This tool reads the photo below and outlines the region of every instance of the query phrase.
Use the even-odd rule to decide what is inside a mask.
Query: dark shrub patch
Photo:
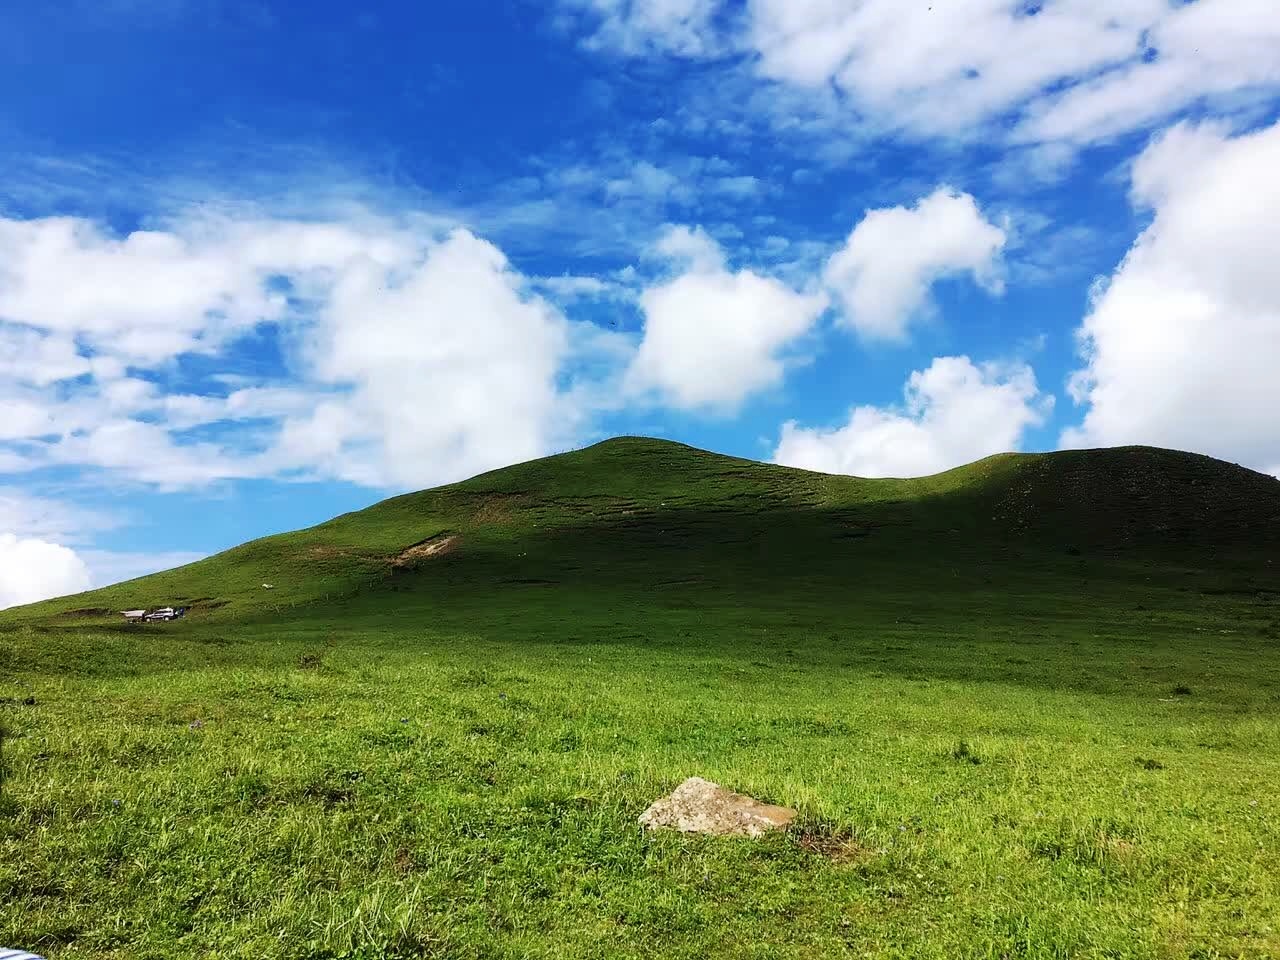
[[[951,752],[951,757],[957,761],[966,762],[973,765],[977,765],[981,763],[981,759],[973,750],[966,740],[961,740]]]

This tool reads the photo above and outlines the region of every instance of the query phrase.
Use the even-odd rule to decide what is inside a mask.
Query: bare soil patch
[[[864,861],[871,856],[871,851],[847,832],[826,830],[819,828],[800,828],[792,834],[797,845],[808,853],[819,856],[838,864],[850,864]]]
[[[406,548],[391,561],[391,567],[396,568],[402,568],[414,565],[422,560],[442,555],[453,549],[456,545],[459,539],[456,534],[440,534]]]

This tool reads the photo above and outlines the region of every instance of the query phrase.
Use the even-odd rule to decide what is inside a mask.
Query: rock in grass
[[[767,832],[787,827],[798,814],[795,810],[785,807],[764,804],[750,797],[730,791],[699,777],[685,780],[672,794],[653,803],[639,818],[639,822],[648,829],[673,829],[683,832],[722,836],[758,837]]]

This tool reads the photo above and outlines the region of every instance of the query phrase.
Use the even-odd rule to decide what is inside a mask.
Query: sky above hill
[[[1273,0],[457,0],[356,5],[318,0],[59,0],[0,8],[0,474],[0,607],[134,576],[413,490],[624,433],[662,436],[729,453],[824,471],[876,476],[927,475],[995,452],[1142,443],[1197,451],[1280,475],[1280,23]]]

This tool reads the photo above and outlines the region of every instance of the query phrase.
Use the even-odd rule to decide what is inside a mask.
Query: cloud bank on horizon
[[[401,21],[373,16],[351,25],[349,56],[382,86],[333,90],[316,62],[307,93],[259,79],[237,93],[191,67],[191,89],[245,113],[208,135],[175,108],[148,118],[146,158],[126,131],[143,86],[117,90],[121,113],[97,125],[59,126],[34,100],[0,136],[15,173],[0,198],[0,607],[21,603],[185,562],[287,522],[315,521],[393,491],[430,486],[620,433],[655,433],[799,467],[868,476],[921,476],[1006,450],[1144,443],[1195,450],[1280,474],[1280,280],[1271,263],[1280,228],[1280,23],[1260,0],[970,1],[906,8],[890,0],[565,0],[498,29],[508,60],[480,57],[467,23],[433,24],[444,40],[429,63],[386,57]],[[92,14],[122,39],[85,55],[107,84],[146,81],[107,73],[111,56],[136,58],[124,35],[168,36],[178,56],[199,25],[179,13],[152,21],[142,6]],[[302,23],[240,21],[230,1],[203,44],[234,58],[247,30],[264,49],[307,48]],[[9,14],[2,23],[39,42],[71,44],[84,23]],[[572,137],[511,98],[580,103],[561,117]],[[424,158],[386,177],[363,161],[391,152]],[[312,14],[325,28],[346,24],[344,8],[322,4]],[[403,122],[412,110],[431,112],[429,136]],[[201,164],[189,160],[195,142],[210,145]]]

